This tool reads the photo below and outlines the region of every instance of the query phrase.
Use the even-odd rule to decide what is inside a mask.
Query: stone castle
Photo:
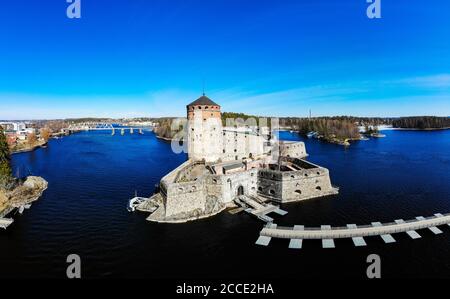
[[[328,170],[303,159],[308,156],[303,142],[280,142],[267,127],[249,126],[222,126],[220,106],[204,95],[187,106],[187,130],[184,141],[187,142],[188,160],[161,179],[159,191],[147,201],[139,206],[138,210],[153,212],[147,220],[159,222],[182,222],[209,217],[222,211],[228,207],[232,207],[243,198],[261,204],[268,202],[283,203],[299,201],[334,194],[338,192],[331,184]]]

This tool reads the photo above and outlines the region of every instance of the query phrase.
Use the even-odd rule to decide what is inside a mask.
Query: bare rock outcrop
[[[48,186],[48,182],[44,179],[40,177],[33,176],[29,176],[23,183],[19,184],[10,190],[4,189],[0,190],[0,208],[6,209],[7,208],[16,208],[25,205],[29,204],[39,199]]]

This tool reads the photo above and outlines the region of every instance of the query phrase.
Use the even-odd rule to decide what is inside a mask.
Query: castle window
[[[227,150],[223,149],[223,153],[227,152],[225,151]]]
[[[290,177],[294,179],[296,177],[294,175],[290,175],[292,176]]]
[[[317,172],[317,175],[320,175],[320,172]]]
[[[300,194],[302,193],[301,190],[295,190],[295,193]]]
[[[235,154],[237,151],[237,149],[234,149]]]
[[[238,156],[235,156],[235,160],[238,160]]]
[[[308,174],[306,173],[303,175],[306,177],[308,177]]]
[[[318,185],[315,189],[319,191],[321,191],[321,187],[319,186]]]
[[[205,106],[205,109],[208,109],[208,106]]]
[[[274,195],[275,193],[276,192],[272,189],[270,189],[269,192],[270,195]]]
[[[262,187],[258,187],[258,191],[262,192],[263,188],[262,190]]]

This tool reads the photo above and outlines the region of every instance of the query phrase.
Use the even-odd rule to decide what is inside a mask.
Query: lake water
[[[147,222],[145,213],[128,213],[125,206],[136,190],[140,196],[150,196],[161,177],[184,161],[187,156],[172,153],[170,143],[157,139],[152,133],[112,136],[107,132],[84,132],[51,142],[47,148],[13,156],[13,168],[21,177],[30,173],[44,177],[50,185],[41,199],[22,215],[14,217],[15,221],[9,229],[0,233],[0,277],[65,277],[67,255],[74,253],[80,255],[82,260],[82,275],[86,278],[119,277],[156,278],[160,277],[193,278],[343,278],[347,277],[366,278],[366,257],[374,252],[381,257],[383,277],[450,277],[450,227],[440,227],[445,233],[435,236],[430,230],[421,230],[422,239],[412,240],[405,234],[394,234],[395,244],[384,244],[380,237],[366,238],[367,247],[356,249],[350,239],[336,240],[336,249],[322,249],[320,240],[304,240],[302,250],[288,250],[288,241],[273,239],[267,248],[254,245],[263,223],[245,214],[232,215],[224,212],[212,218],[185,224],[159,224]],[[309,160],[330,169],[332,184],[340,187],[340,195],[284,205],[289,214],[275,219],[279,225],[303,224],[307,226],[358,224],[368,224],[374,221],[384,222],[450,212],[450,130],[429,132],[413,131],[386,131],[387,137],[354,143],[348,148],[309,139],[305,140]],[[294,133],[280,132],[283,140],[304,140]]]

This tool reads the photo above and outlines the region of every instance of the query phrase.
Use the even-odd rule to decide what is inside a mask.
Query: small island
[[[364,138],[360,132],[357,122],[349,118],[343,117],[316,117],[314,118],[285,118],[280,121],[282,125],[305,136],[317,138],[332,143],[348,146],[352,140],[361,140]]]

